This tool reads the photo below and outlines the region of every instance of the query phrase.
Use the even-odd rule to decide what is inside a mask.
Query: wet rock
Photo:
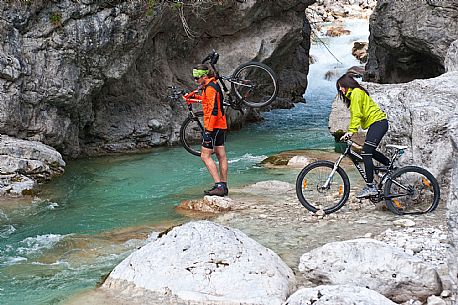
[[[295,284],[295,277],[292,271],[276,254],[249,238],[239,230],[229,228],[207,221],[199,221],[185,224],[174,228],[167,233],[133,253],[119,264],[111,273],[103,285],[102,289],[121,294],[126,291],[131,295],[131,302],[143,295],[145,290],[175,296],[183,302],[197,302],[201,304],[281,304],[290,293]]]
[[[394,305],[396,304],[384,296],[373,290],[362,287],[347,285],[322,285],[312,288],[302,288],[289,297],[286,304],[291,305],[365,305],[369,304],[388,305]]]
[[[0,194],[18,195],[27,195],[32,193],[37,183],[43,182],[61,174],[64,172],[65,163],[60,154],[55,149],[37,141],[28,141],[14,138],[8,136],[0,135],[0,155],[3,155],[0,159]]]
[[[275,155],[267,158],[262,161],[261,160],[261,164],[269,164],[274,165],[276,166],[287,165],[289,161],[289,157],[280,155]]]
[[[234,205],[233,200],[227,197],[211,196],[204,196],[204,198],[195,200],[185,200],[176,208],[179,209],[195,211],[210,213],[217,213],[230,211],[233,205]]]
[[[352,49],[352,55],[362,63],[368,62],[367,61],[368,55],[367,51],[368,47],[368,42],[354,42]],[[362,74],[361,72],[361,77],[364,72],[364,70]]]
[[[407,254],[400,249],[372,239],[357,239],[341,242],[332,242],[304,254],[300,259],[299,269],[306,278],[316,284],[351,284],[368,288],[376,291],[388,298],[398,303],[413,299],[425,300],[429,295],[438,294],[442,291],[442,284],[436,271],[417,258]]]

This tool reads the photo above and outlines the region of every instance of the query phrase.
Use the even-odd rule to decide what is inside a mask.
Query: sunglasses
[[[201,78],[199,77],[194,77],[195,80],[199,80]]]

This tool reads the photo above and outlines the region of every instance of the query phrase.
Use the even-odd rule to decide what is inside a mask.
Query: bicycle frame
[[[356,143],[351,140],[347,140],[347,147],[345,150],[334,164],[334,167],[326,181],[322,187],[324,189],[329,188],[330,184],[335,173],[339,167],[342,161],[347,156],[352,162],[365,182],[367,182],[367,177],[364,169],[360,165],[363,161],[363,157],[353,150],[352,147],[359,149],[363,149],[360,145]],[[387,179],[389,179],[389,174],[393,171],[394,167],[394,163],[397,159],[397,158],[403,154],[403,150],[399,149],[392,157],[388,166],[374,166],[374,173],[378,174],[384,172],[380,180],[378,187],[380,191],[382,186],[384,185]],[[379,192],[378,200],[389,199],[397,197],[403,196],[406,194],[399,194],[386,199],[382,194],[382,192]],[[392,182],[408,191],[406,188],[395,181]]]

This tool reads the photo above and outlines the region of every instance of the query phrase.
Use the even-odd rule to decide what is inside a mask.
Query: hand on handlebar
[[[340,141],[346,141],[350,139],[351,139],[351,138],[353,134],[352,132],[346,132],[340,139]]]

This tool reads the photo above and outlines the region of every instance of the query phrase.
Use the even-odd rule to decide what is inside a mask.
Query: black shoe
[[[224,187],[216,185],[214,185],[210,190],[204,191],[204,194],[210,196],[219,196],[224,197],[227,193],[226,194],[226,190]]]
[[[226,187],[224,187],[224,196],[227,196],[228,194],[228,188]]]

